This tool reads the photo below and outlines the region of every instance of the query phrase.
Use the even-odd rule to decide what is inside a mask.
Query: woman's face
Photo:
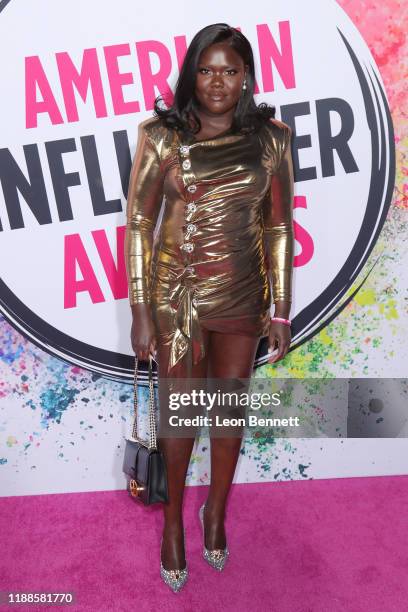
[[[210,46],[202,52],[199,60],[196,78],[195,93],[198,100],[203,110],[210,114],[219,115],[225,113],[235,107],[242,93],[242,85],[245,77],[246,67],[240,55],[230,46],[224,42],[222,43],[216,43]]]

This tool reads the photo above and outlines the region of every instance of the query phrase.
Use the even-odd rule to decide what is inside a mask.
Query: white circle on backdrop
[[[9,321],[41,347],[73,363],[107,375],[129,378],[132,372],[130,335],[131,315],[127,297],[115,300],[91,233],[103,229],[116,261],[116,228],[125,224],[126,201],[123,193],[112,133],[127,130],[131,154],[135,151],[138,123],[153,114],[146,109],[135,43],[154,39],[166,47],[171,57],[172,71],[168,81],[173,91],[178,74],[175,37],[186,36],[187,45],[198,30],[211,23],[225,22],[241,29],[253,46],[259,90],[255,101],[275,104],[279,119],[281,107],[307,102],[311,113],[296,118],[296,136],[310,135],[311,147],[298,149],[300,168],[316,167],[316,179],[296,182],[295,194],[306,198],[307,208],[295,208],[294,219],[312,236],[314,252],[310,262],[295,268],[292,319],[299,321],[294,338],[298,344],[312,334],[341,300],[362,266],[377,239],[390,199],[389,185],[392,181],[392,149],[387,102],[382,96],[381,79],[370,52],[355,26],[334,0],[256,2],[256,7],[230,1],[206,3],[205,16],[191,12],[191,3],[179,2],[176,7],[161,0],[141,8],[127,0],[116,3],[101,1],[58,3],[44,0],[28,5],[18,0],[13,0],[0,11],[0,49],[4,60],[0,69],[3,88],[1,126],[2,148],[7,148],[28,180],[23,145],[37,145],[53,223],[39,225],[21,194],[19,198],[25,227],[11,230],[3,193],[0,189],[0,217],[3,229],[0,235],[1,310]],[[349,145],[359,171],[346,173],[338,156],[334,153],[335,175],[323,178],[315,101],[339,97],[353,110],[354,128]],[[55,55],[66,51],[79,71],[84,49],[96,49],[108,116],[97,119],[91,89],[85,101],[75,94],[79,120],[68,123]],[[93,304],[87,292],[77,294],[77,307],[64,308],[64,237],[79,233],[105,301]],[[274,65],[274,91],[266,91],[261,72],[257,26],[266,26],[280,47],[279,22],[289,23],[296,87],[287,89]],[[64,122],[53,126],[47,113],[38,114],[38,127],[26,128],[25,57],[38,56]],[[65,172],[78,172],[81,184],[68,188],[74,219],[60,222],[44,143],[73,138],[77,150],[62,154]],[[141,112],[114,116],[103,47],[129,44],[130,54],[119,58],[120,72],[131,72],[134,83],[122,86],[125,101],[138,100]],[[94,216],[80,137],[94,135],[106,200],[121,198],[122,212]],[[342,127],[337,113],[330,113],[332,135]],[[373,155],[373,121],[380,137]],[[373,164],[379,154],[380,176],[374,176]],[[158,71],[160,61],[152,54],[152,71]],[[376,202],[372,198],[374,181],[378,192]],[[297,241],[295,255],[300,254],[303,246]]]

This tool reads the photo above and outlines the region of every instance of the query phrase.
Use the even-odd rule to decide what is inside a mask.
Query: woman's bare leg
[[[184,546],[182,508],[186,476],[195,439],[194,437],[190,438],[160,437],[157,444],[164,455],[167,471],[169,502],[163,505],[164,521],[162,552],[162,561],[165,569],[183,569],[186,563]],[[203,329],[202,332],[206,355],[200,362],[192,367],[191,378],[206,379],[207,375],[209,332]],[[158,378],[166,378],[170,350],[168,346],[158,345]]]
[[[234,475],[242,441],[242,435],[238,437],[211,437],[211,482],[208,496],[205,507],[204,520],[206,538],[204,543],[209,550],[226,547],[226,539],[224,525],[226,502]],[[210,337],[209,358],[209,377],[216,379],[242,378],[247,379],[251,378],[256,352],[259,342],[259,338],[257,338],[212,332]]]

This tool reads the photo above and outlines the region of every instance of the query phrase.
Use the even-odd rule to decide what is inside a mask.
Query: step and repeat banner
[[[312,0],[258,1],[250,7],[231,1],[206,3],[205,18],[185,1],[136,6],[128,0],[57,3],[46,0],[27,5],[20,0],[0,1],[0,33],[2,97],[0,156],[0,482],[3,495],[124,488],[121,467],[125,435],[131,426],[133,357],[130,341],[131,314],[128,301],[124,251],[126,196],[139,122],[151,116],[155,97],[160,94],[170,101],[186,48],[196,32],[209,23],[225,22],[242,30],[253,46],[256,65],[256,100],[275,104],[277,116],[293,127],[295,257],[292,349],[283,363],[268,365],[265,341],[259,345],[254,378],[404,378],[408,356],[406,325],[406,207],[403,166],[406,126],[403,121],[404,33],[402,2]],[[245,439],[235,482],[407,472],[400,446],[406,440],[321,440],[277,439],[267,444],[255,439]],[[207,484],[209,475],[208,442],[197,440],[187,484]],[[347,388],[338,400],[347,406]]]

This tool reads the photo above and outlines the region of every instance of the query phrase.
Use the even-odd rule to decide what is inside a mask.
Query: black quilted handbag
[[[134,390],[134,418],[131,437],[125,438],[125,451],[123,469],[127,482],[127,489],[133,500],[149,505],[160,502],[164,503],[168,501],[167,473],[164,457],[157,447],[154,394],[152,368],[152,358],[149,354],[149,442],[139,439],[138,434],[137,409],[137,381],[138,359],[135,355]]]

